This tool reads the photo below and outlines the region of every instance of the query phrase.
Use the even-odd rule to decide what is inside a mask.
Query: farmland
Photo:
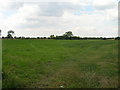
[[[21,88],[19,87],[26,88],[113,88],[118,87],[118,42],[115,40],[34,40],[28,39],[30,40],[19,39],[13,40],[8,39],[4,40],[3,41],[3,50],[2,54],[3,72],[3,88]]]

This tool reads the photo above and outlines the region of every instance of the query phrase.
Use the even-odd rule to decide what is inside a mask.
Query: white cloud
[[[1,21],[0,22],[1,26],[0,26],[3,31],[3,34],[6,35],[6,32],[11,29],[13,29],[15,32],[17,36],[48,36],[52,34],[59,35],[60,35],[69,30],[74,31],[72,32],[76,35],[83,36],[116,36],[117,34],[117,8],[115,4],[113,3],[116,3],[116,0],[111,0],[107,2],[108,1],[102,0],[104,1],[96,0],[76,0],[74,1],[70,0],[72,1],[68,3],[62,2],[57,3],[59,2],[53,3],[55,2],[49,3],[50,2],[44,3],[17,3],[14,7],[15,2],[10,2],[5,6],[0,7],[0,11],[1,10],[3,7],[5,11],[6,11],[10,9],[12,10],[16,10],[17,12],[7,18],[4,17],[4,14],[6,13],[2,13],[0,12],[0,17]],[[95,8],[95,11],[92,11],[91,14],[85,13],[80,13],[80,11],[83,11],[86,6],[93,7]],[[74,14],[76,12],[81,14],[76,15]],[[11,9],[14,8],[16,9]],[[92,3],[93,1],[93,5]]]
[[[116,0],[93,0],[93,7],[94,5],[95,9],[100,10],[110,9],[115,7],[118,3],[118,1]]]
[[[11,10],[19,9],[19,8],[23,6],[23,2],[16,2],[16,0],[0,0],[0,11]]]

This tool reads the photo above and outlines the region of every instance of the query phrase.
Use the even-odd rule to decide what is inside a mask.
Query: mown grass
[[[78,88],[117,88],[118,86],[118,42],[114,40],[62,40],[3,40],[3,88],[20,88],[18,87],[27,88]]]

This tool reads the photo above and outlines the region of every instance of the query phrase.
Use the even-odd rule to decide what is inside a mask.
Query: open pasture
[[[24,87],[31,88],[81,88],[111,88],[118,87],[118,42],[114,40],[30,40],[32,39],[26,40],[22,40],[18,39],[20,40],[3,40],[3,51],[2,55],[3,55],[2,59],[3,67],[3,88],[14,88],[12,87],[18,88],[22,87],[23,89]]]

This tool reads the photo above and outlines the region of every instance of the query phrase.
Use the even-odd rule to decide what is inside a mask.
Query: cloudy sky
[[[15,31],[15,36],[26,36],[35,37],[39,36],[41,37],[45,36],[49,36],[52,34],[57,35],[61,35],[67,31],[72,31],[74,35],[84,37],[88,36],[89,37],[97,37],[95,36],[102,37],[100,36],[106,37],[110,37],[117,36],[118,34],[118,1],[120,0],[60,0],[33,0],[0,0],[0,28],[2,31],[2,36],[6,36],[8,30],[12,30]]]

